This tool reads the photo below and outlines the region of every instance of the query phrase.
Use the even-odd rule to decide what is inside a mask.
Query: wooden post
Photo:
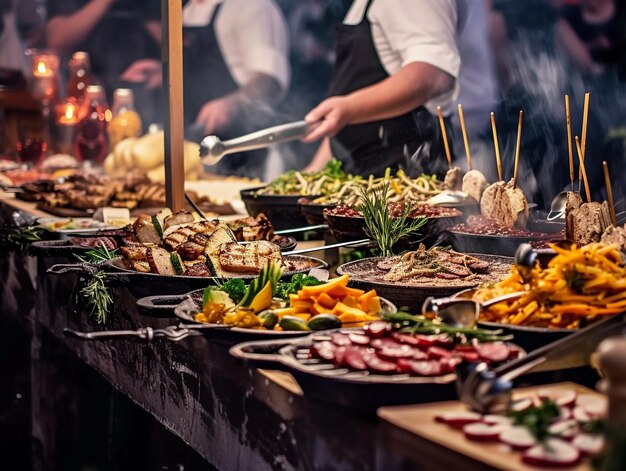
[[[173,211],[179,211],[186,207],[184,193],[184,121],[183,98],[183,50],[182,27],[182,1],[162,0],[162,48],[163,82],[166,95],[164,114],[165,174],[166,204]]]

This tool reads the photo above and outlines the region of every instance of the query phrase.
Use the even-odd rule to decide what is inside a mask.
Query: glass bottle
[[[75,154],[77,158],[97,164],[101,164],[109,151],[106,116],[109,111],[104,98],[104,92],[101,86],[92,85],[87,87],[83,103],[79,110],[78,118],[79,122],[77,127],[75,145]]]
[[[132,90],[121,88],[115,90],[114,95],[111,120],[108,125],[109,140],[111,148],[121,141],[127,138],[140,136],[142,131],[142,124],[141,119],[134,106],[134,96]]]
[[[90,71],[90,58],[88,52],[78,51],[72,55],[72,57],[69,62],[69,77],[66,88],[68,97],[72,97],[76,99],[79,104],[82,103],[87,87],[91,85],[95,85],[97,81]]]

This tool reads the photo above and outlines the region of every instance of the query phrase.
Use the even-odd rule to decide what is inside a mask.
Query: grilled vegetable
[[[282,263],[282,256],[279,247],[275,244],[265,241],[255,241],[245,245],[241,245],[236,242],[228,243],[221,245],[219,252],[219,263],[222,268],[227,271],[242,272],[249,272],[254,273],[259,271],[272,260]]]
[[[207,265],[214,276],[223,277],[231,276],[226,269],[221,266],[220,261],[220,250],[222,245],[231,242],[235,242],[234,236],[228,228],[223,227],[216,230],[211,236],[204,249],[204,254],[207,258]]]
[[[275,296],[284,299],[289,299],[289,294],[294,294],[296,293],[305,286],[315,286],[325,283],[312,276],[301,274],[294,274],[289,282],[281,282],[277,285]]]
[[[257,315],[261,321],[263,327],[269,330],[273,330],[278,322],[278,317],[274,311],[270,310],[265,310]]]
[[[236,303],[241,302],[244,297],[246,293],[246,287],[245,283],[242,279],[234,278],[227,281],[220,285],[220,289],[228,294],[232,300]]]
[[[278,325],[284,330],[303,331],[308,331],[313,330],[308,326],[306,321],[298,317],[292,316],[283,316]]]
[[[173,214],[170,210],[168,214],[163,217],[162,226],[164,230],[172,226],[194,222],[194,218],[193,214],[185,210],[175,212]]]
[[[320,314],[312,317],[307,323],[308,327],[312,330],[324,330],[340,328],[342,327],[342,321],[336,315],[330,314]]]
[[[174,252],[170,254],[172,265],[176,274],[177,275],[181,275],[185,272],[185,268],[181,258],[180,257],[177,253]]]
[[[246,307],[251,305],[256,297],[266,286],[269,282],[272,289],[277,285],[278,281],[282,275],[283,271],[279,263],[272,262],[262,268],[258,278],[253,280],[248,287],[245,295],[239,305]],[[271,292],[270,294],[270,304],[271,302]],[[261,310],[268,306],[264,306]]]

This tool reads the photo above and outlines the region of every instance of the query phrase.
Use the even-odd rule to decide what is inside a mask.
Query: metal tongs
[[[213,135],[205,137],[200,144],[200,156],[204,165],[216,165],[225,155],[264,148],[277,144],[299,139],[305,136],[313,129],[319,125],[319,122],[311,123],[304,121],[298,121],[291,123],[275,126],[258,131],[236,138],[225,141],[221,141],[217,136]]]

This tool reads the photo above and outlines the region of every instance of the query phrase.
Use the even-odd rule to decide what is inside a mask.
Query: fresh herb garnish
[[[383,319],[392,323],[392,328],[401,332],[415,334],[444,334],[454,341],[466,342],[472,339],[476,339],[480,342],[509,341],[513,337],[500,335],[503,330],[491,330],[472,328],[453,327],[435,320],[429,319],[423,316],[415,315],[402,311],[395,313],[381,313]]]
[[[95,264],[102,263],[117,257],[117,249],[109,250],[107,248],[103,243],[101,246],[88,251],[83,256],[75,255],[77,259],[83,263],[88,263]]]
[[[565,278],[567,282],[568,287],[569,287],[573,290],[578,292],[584,285],[586,281],[583,275],[579,272],[575,270],[564,272]]]
[[[362,188],[361,193],[363,204],[357,208],[363,216],[365,223],[365,231],[368,236],[377,242],[381,255],[384,257],[393,255],[393,247],[402,237],[417,233],[422,226],[427,222],[427,218],[408,218],[411,211],[411,206],[406,204],[402,213],[399,217],[391,217],[388,206],[388,197],[389,187],[386,183],[380,190],[368,191]]]
[[[282,299],[288,299],[290,294],[295,294],[305,286],[315,286],[325,283],[314,277],[303,274],[294,274],[289,282],[279,282],[275,291],[275,296]]]
[[[33,226],[27,226],[16,229],[9,229],[0,233],[0,246],[9,250],[14,250],[16,249],[25,254],[27,253],[32,243],[41,240],[42,228]]]
[[[560,415],[560,407],[553,401],[545,398],[539,406],[533,406],[521,411],[513,411],[508,414],[514,419],[515,424],[526,427],[538,441],[542,441],[550,436],[549,427]]]
[[[106,318],[110,304],[112,303],[112,298],[105,283],[106,279],[106,273],[98,271],[93,276],[80,291],[81,294],[90,308],[90,314],[93,315],[98,323],[102,324],[106,323]]]
[[[225,282],[218,285],[219,289],[227,293],[234,303],[239,304],[244,297],[246,293],[246,287],[245,282],[241,279],[230,279]]]

